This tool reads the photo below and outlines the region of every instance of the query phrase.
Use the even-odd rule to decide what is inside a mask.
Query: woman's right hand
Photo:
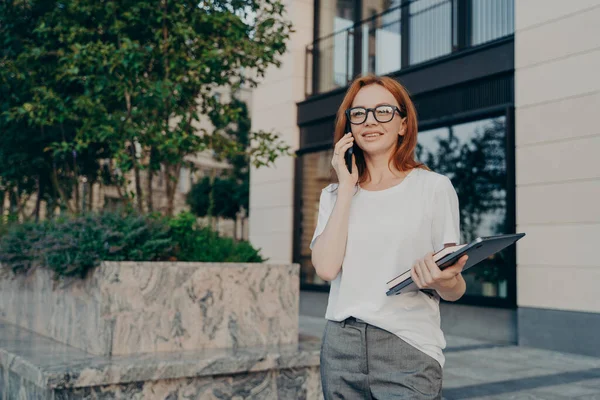
[[[355,161],[355,154],[352,155],[352,174],[350,174],[346,165],[344,156],[346,151],[354,145],[354,139],[350,131],[348,132],[337,142],[334,148],[334,152],[331,163],[337,175],[340,189],[346,188],[353,191],[358,181],[358,172]]]

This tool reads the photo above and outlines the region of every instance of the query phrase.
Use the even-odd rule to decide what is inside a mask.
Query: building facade
[[[600,329],[600,301],[595,298],[600,266],[593,254],[593,243],[600,238],[600,163],[593,154],[600,150],[600,131],[593,118],[600,105],[600,0],[569,1],[549,0],[288,0],[288,16],[296,27],[281,69],[267,73],[265,83],[254,90],[253,128],[277,130],[296,150],[297,157],[278,160],[276,168],[251,171],[250,239],[271,261],[300,263],[302,289],[326,292],[329,285],[314,274],[308,246],[316,224],[320,191],[333,179],[330,166],[334,118],[349,82],[356,76],[369,73],[393,76],[409,90],[417,108],[419,123],[417,157],[432,169],[451,178],[460,200],[462,240],[500,233],[526,232],[527,236],[517,245],[465,273],[468,293],[455,305],[443,304],[443,323],[450,332],[600,356],[600,347],[594,346],[590,326]]]

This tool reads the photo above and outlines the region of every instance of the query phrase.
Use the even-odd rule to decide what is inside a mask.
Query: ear
[[[406,122],[407,118],[405,116],[403,119],[402,117],[400,131],[398,133],[399,136],[404,136],[406,131]]]

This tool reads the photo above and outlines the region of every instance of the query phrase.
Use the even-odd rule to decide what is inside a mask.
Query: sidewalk
[[[447,336],[446,363],[444,370],[443,397],[447,400],[463,399],[484,400],[498,399],[589,400],[600,400],[600,359],[584,356],[488,342],[452,336]],[[315,317],[300,316],[300,334],[320,337],[324,326],[324,319]]]

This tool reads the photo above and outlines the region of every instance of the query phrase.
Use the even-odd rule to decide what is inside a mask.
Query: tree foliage
[[[243,209],[248,213],[249,205],[249,176],[250,156],[247,150],[250,146],[250,130],[251,122],[246,103],[234,96],[230,103],[240,109],[238,120],[234,123],[227,123],[219,119],[218,115],[210,114],[214,129],[213,134],[215,138],[213,149],[215,158],[220,161],[227,161],[232,168],[226,171],[220,176],[212,178],[207,176],[194,184],[187,198],[188,203],[195,214],[200,217],[209,216],[216,216],[236,220],[237,214]],[[222,143],[235,143],[235,146],[227,146]]]
[[[237,103],[224,103],[214,96],[214,91],[225,86],[234,91],[242,85],[255,86],[270,66],[278,66],[292,28],[283,16],[284,8],[280,0],[208,0],[204,1],[74,0],[8,0],[0,3],[0,96],[0,190],[16,193],[18,206],[28,194],[37,193],[39,198],[73,211],[79,211],[78,186],[82,180],[117,185],[123,198],[140,210],[152,210],[151,184],[143,188],[141,174],[147,173],[151,183],[154,175],[162,170],[166,176],[168,205],[165,213],[171,214],[178,177],[186,156],[208,148],[219,147],[219,152],[234,153],[241,150],[234,137],[217,137],[197,127],[202,115],[209,115],[223,126],[236,121],[242,111]],[[280,155],[288,154],[289,147],[272,132],[250,132],[244,152],[255,166],[269,165]],[[129,171],[133,177],[132,183],[127,181]]]

